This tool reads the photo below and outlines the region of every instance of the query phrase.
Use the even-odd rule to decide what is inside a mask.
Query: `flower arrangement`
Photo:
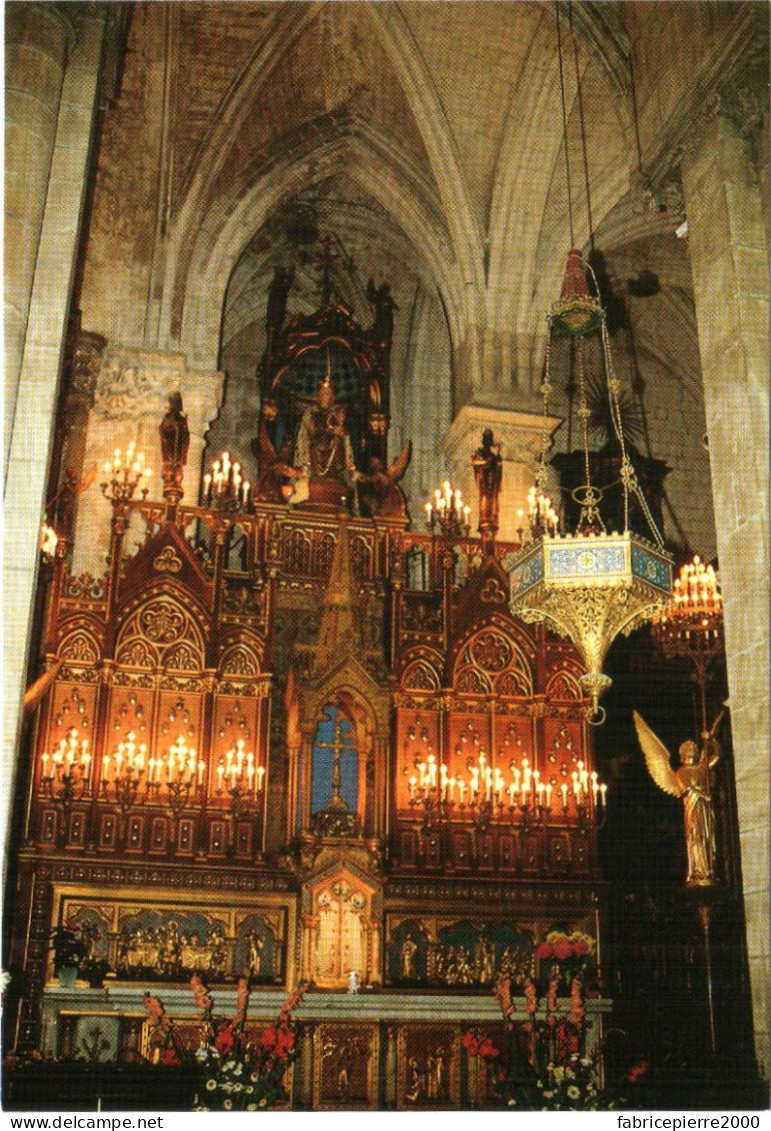
[[[253,1041],[245,1028],[249,994],[249,980],[243,976],[238,983],[236,1010],[233,1018],[229,1020],[214,1017],[214,1001],[199,975],[191,977],[191,987],[196,1005],[201,1011],[201,1039],[199,1047],[193,1051],[188,1050],[159,999],[148,994],[144,998],[151,1030],[150,1043],[157,1050],[159,1062],[167,1065],[194,1064],[201,1081],[195,1100],[193,1111],[249,1111],[278,1106],[288,1099],[282,1082],[287,1069],[296,1055],[296,1036],[291,1019],[291,1013],[303,996],[305,987],[301,986],[286,1001],[275,1024],[267,1028]]]
[[[545,1078],[538,1081],[538,1086],[543,1101],[542,1110],[563,1111],[597,1111],[603,1099],[598,1084],[597,1064],[594,1057],[580,1056],[577,1052],[568,1056],[564,1063],[556,1065],[550,1062],[546,1065]],[[613,1107],[612,1102],[602,1107]]]

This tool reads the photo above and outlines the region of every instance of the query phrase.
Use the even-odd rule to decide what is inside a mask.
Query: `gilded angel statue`
[[[669,751],[636,711],[632,714],[648,770],[655,783],[665,792],[683,800],[687,858],[687,875],[686,882],[688,886],[709,886],[715,882],[715,861],[716,849],[714,812],[711,793],[711,770],[720,758],[720,748],[715,739],[715,733],[723,715],[721,710],[711,730],[702,732],[702,747],[692,740],[682,743],[679,749],[681,764],[677,770],[672,769]]]

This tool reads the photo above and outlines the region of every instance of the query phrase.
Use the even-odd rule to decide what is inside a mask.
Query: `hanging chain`
[[[560,23],[559,0],[555,0],[556,25],[558,49],[560,84],[563,126],[563,137],[565,156],[569,222],[570,232],[570,244],[571,248],[575,246],[571,185],[570,166],[568,148],[567,120],[565,91]]]

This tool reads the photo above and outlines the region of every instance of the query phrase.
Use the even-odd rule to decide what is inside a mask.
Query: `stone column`
[[[186,370],[184,355],[109,346],[101,365],[86,434],[84,467],[98,466],[97,484],[103,480],[102,466],[118,447],[124,452],[131,439],[135,440],[153,473],[148,497],[160,500],[162,487],[159,425],[166,411],[168,393],[180,390],[190,432],[190,447],[183,482],[183,503],[197,504],[206,431],[220,409],[225,375],[217,371],[205,372]],[[72,571],[76,574],[88,572],[98,576],[104,572],[109,540],[110,509],[96,484],[81,496],[76,526]],[[133,552],[132,543],[143,535],[138,527],[127,535],[127,552]]]
[[[78,20],[78,38],[69,55],[61,91],[43,213],[36,248],[20,366],[17,345],[12,347],[11,374],[15,366],[19,381],[13,400],[11,419],[6,419],[8,451],[5,502],[5,529],[14,535],[6,538],[4,566],[5,729],[3,754],[7,783],[14,778],[23,689],[27,674],[30,629],[38,561],[38,538],[49,462],[58,387],[80,231],[102,55],[106,6],[72,5]],[[20,145],[20,162],[25,163],[33,138],[8,140],[10,152]],[[10,257],[6,233],[6,261],[9,277],[16,277],[16,256]],[[33,71],[29,80],[36,100],[43,80]],[[30,274],[25,267],[24,282],[19,294],[29,287]],[[56,11],[55,5],[40,5],[50,15]],[[6,790],[6,798],[13,798],[15,785]],[[54,68],[49,75],[49,87],[54,81]],[[26,6],[37,14],[38,5]],[[24,66],[20,56],[15,67]]]
[[[687,216],[700,354],[703,375],[720,572],[725,608],[725,631],[745,907],[756,1048],[759,1070],[764,1076],[769,1071],[769,924],[768,635],[769,582],[768,491],[768,292],[768,250],[761,193],[752,159],[750,138],[744,136],[729,99],[700,128],[697,140],[683,157],[681,169]]]
[[[5,9],[5,320],[5,430],[4,469],[7,465],[31,298],[57,129],[62,88],[68,53],[75,39],[74,25],[58,5],[50,3],[15,3]]]
[[[75,342],[67,393],[62,413],[62,452],[60,462],[59,491],[64,483],[67,472],[72,471],[80,482],[90,469],[84,464],[88,420],[106,340],[102,336],[80,331]],[[74,528],[62,531],[68,538],[72,538]],[[73,508],[73,518],[77,514],[77,496]]]
[[[503,463],[502,487],[500,501],[498,540],[516,542],[521,519],[516,518],[519,508],[527,515],[527,494],[533,482],[541,451],[545,419],[542,414],[496,409],[467,404],[459,411],[442,442],[453,487],[460,487],[465,501],[471,506],[471,531],[475,536],[479,519],[479,501],[471,462],[473,453],[480,447],[484,428],[492,428],[495,443],[500,444]],[[560,418],[549,416],[545,421],[550,439],[561,422]]]

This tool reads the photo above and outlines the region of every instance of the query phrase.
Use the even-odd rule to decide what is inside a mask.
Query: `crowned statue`
[[[293,463],[300,475],[295,485],[295,493],[291,501],[297,503],[305,501],[338,507],[347,502],[351,484],[358,477],[351,442],[345,423],[345,407],[336,402],[328,365],[325,380],[319,385],[316,403],[309,405],[302,414],[296,440]]]

